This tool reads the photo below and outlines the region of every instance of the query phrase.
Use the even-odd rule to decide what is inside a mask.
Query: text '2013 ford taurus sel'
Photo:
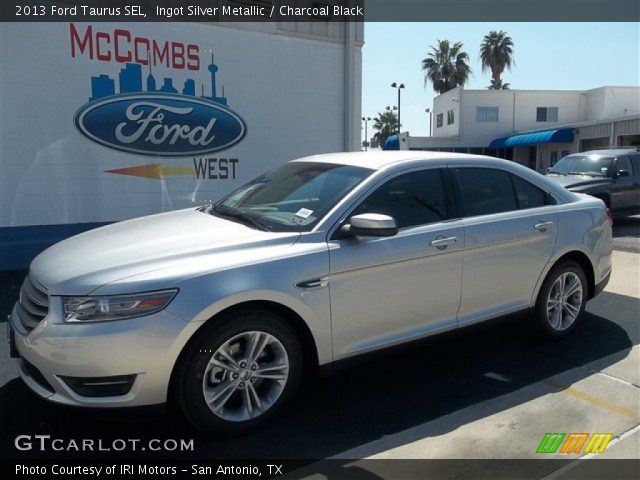
[[[22,378],[36,393],[53,401],[74,406],[109,407],[140,406],[175,400],[190,421],[204,431],[240,432],[255,427],[281,411],[296,390],[303,375],[356,355],[528,309],[532,323],[542,335],[555,339],[568,335],[580,321],[586,302],[604,288],[611,273],[612,237],[610,220],[602,200],[568,191],[545,177],[514,163],[488,157],[445,153],[371,152],[322,155],[292,161],[261,175],[214,204],[125,221],[84,233],[54,245],[34,259],[10,319],[15,347],[21,358]]]

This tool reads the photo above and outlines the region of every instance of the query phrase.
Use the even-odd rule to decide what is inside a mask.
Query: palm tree
[[[438,40],[437,46],[431,46],[431,51],[427,54],[427,58],[422,60],[422,69],[424,73],[425,87],[428,82],[431,82],[435,91],[441,94],[458,86],[463,86],[467,81],[471,73],[471,69],[467,62],[469,61],[469,55],[462,50],[463,46],[462,42],[456,42],[452,44],[447,40]]]
[[[374,118],[374,122],[373,127],[376,131],[373,138],[375,139],[377,144],[382,147],[388,137],[394,134],[398,131],[398,119],[396,113],[392,111],[387,111],[385,112],[378,113],[378,116]]]
[[[497,79],[492,79],[489,87],[487,87],[488,89],[499,90],[507,90],[511,87],[509,83],[502,83],[501,79],[495,80]]]
[[[480,47],[480,57],[482,64],[482,71],[491,70],[492,78],[491,85],[487,88],[492,89],[507,89],[509,84],[502,84],[501,76],[506,68],[510,70],[513,65],[515,65],[513,48],[514,44],[511,37],[505,32],[501,30],[497,31],[493,30],[486,34]]]

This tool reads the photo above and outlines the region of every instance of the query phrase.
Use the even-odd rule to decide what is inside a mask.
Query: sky
[[[402,130],[417,136],[427,135],[429,120],[424,108],[431,107],[435,94],[430,84],[425,87],[420,62],[439,38],[462,42],[469,56],[473,74],[465,87],[469,89],[485,89],[490,82],[490,72],[482,72],[479,56],[479,46],[485,34],[492,30],[505,30],[513,38],[516,66],[510,71],[504,71],[502,81],[510,83],[512,89],[588,89],[606,85],[613,86],[640,86],[640,24],[636,23],[365,23],[365,44],[363,48],[363,81],[362,114],[373,118],[387,106],[397,104],[397,91],[389,86],[393,82],[404,83],[406,88],[402,91],[401,106]],[[372,133],[372,121],[369,127],[369,137]]]

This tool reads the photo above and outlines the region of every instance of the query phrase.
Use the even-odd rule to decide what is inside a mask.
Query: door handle
[[[534,229],[540,231],[540,232],[544,232],[549,228],[554,225],[554,222],[550,221],[540,221],[534,225]]]
[[[440,236],[435,239],[429,243],[430,246],[438,248],[439,250],[443,250],[447,248],[448,245],[451,245],[457,243],[457,237],[448,237]]]

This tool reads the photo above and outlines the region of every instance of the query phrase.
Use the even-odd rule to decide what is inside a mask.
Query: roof
[[[355,166],[363,167],[378,171],[401,170],[408,166],[421,168],[430,164],[455,166],[460,165],[480,167],[500,168],[523,177],[541,188],[554,193],[556,197],[568,201],[573,194],[559,184],[516,162],[487,156],[462,153],[401,150],[402,151],[378,151],[333,153],[316,155],[297,159],[292,162],[313,162]]]
[[[430,160],[437,161],[456,159],[467,159],[474,158],[479,159],[505,161],[489,157],[462,153],[401,150],[399,151],[380,151],[358,152],[347,152],[323,154],[300,158],[293,160],[295,162],[311,162],[328,163],[357,166],[378,170],[384,168],[393,164],[411,162],[421,162]]]
[[[583,152],[579,152],[580,155],[597,156],[616,156],[622,154],[624,155],[640,153],[637,147],[631,147],[627,148],[613,148],[593,150]]]

